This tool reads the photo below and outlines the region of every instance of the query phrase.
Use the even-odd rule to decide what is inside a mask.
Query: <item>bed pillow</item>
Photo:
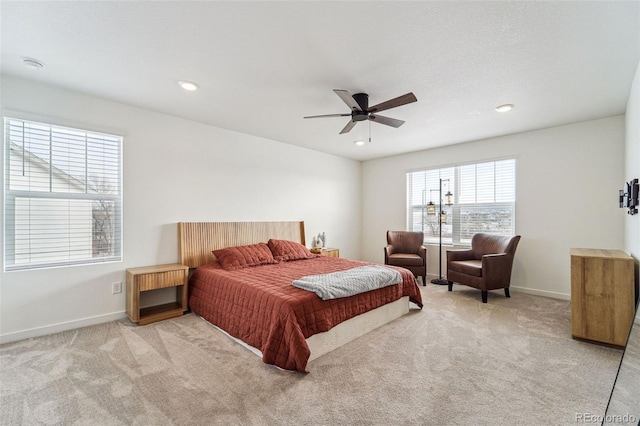
[[[276,261],[287,261],[312,258],[318,257],[318,255],[312,253],[302,244],[292,241],[286,240],[270,239],[267,244],[273,255]]]
[[[212,252],[224,270],[236,270],[248,267],[269,264],[277,263],[272,254],[267,244],[263,243],[256,244],[230,247],[211,251]]]

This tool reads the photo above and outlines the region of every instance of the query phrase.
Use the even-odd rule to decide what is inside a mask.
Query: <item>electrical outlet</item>
[[[122,282],[116,282],[112,283],[112,294],[117,294],[122,293]]]

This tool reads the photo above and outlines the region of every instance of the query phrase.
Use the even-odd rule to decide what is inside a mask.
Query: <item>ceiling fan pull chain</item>
[[[371,143],[371,120],[368,120],[369,128],[369,143]]]

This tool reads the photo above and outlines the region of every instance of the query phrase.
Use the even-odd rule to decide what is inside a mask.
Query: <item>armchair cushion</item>
[[[388,259],[393,265],[400,266],[422,266],[424,262],[422,257],[416,254],[404,253],[396,253],[390,255]]]
[[[482,277],[482,260],[469,260],[451,261],[448,265],[448,270],[471,276],[478,277]]]

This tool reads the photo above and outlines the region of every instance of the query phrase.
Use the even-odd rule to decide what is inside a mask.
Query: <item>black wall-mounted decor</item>
[[[619,204],[620,208],[629,208],[628,214],[633,215],[638,213],[639,197],[639,183],[637,178],[625,184],[626,190],[619,190]]]

